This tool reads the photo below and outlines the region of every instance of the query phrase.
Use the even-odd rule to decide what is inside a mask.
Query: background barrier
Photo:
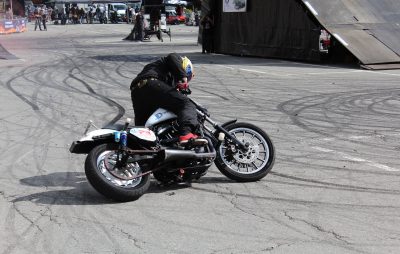
[[[0,19],[0,34],[5,34],[14,33],[25,32],[26,30],[27,20],[24,18],[16,18],[11,20],[9,19]]]

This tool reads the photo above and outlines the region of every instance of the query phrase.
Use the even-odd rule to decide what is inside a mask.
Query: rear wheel
[[[118,145],[114,144],[102,144],[92,149],[88,155],[85,162],[85,173],[89,182],[98,192],[107,197],[117,201],[132,201],[137,199],[145,193],[149,187],[150,183],[150,175],[148,174],[137,177],[139,175],[143,173],[143,167],[137,162],[131,163],[127,163],[123,166],[118,166]]]
[[[217,156],[215,163],[218,169],[227,177],[234,180],[243,182],[256,181],[266,176],[272,168],[275,160],[275,152],[273,144],[268,135],[261,129],[254,125],[246,123],[235,123],[224,127],[227,131],[248,147],[246,151],[242,150],[227,137],[225,139],[217,148]]]

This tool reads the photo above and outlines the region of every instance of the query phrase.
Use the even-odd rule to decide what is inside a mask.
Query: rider
[[[188,97],[182,94],[189,89],[188,82],[193,78],[193,67],[191,62],[186,56],[182,57],[175,53],[172,53],[167,56],[146,65],[143,69],[132,82],[130,87],[132,102],[135,114],[135,125],[143,126],[152,113],[159,108],[163,108],[172,112],[178,116],[179,132],[180,135],[179,140],[181,144],[186,144],[189,140],[202,142],[194,132],[198,129],[199,124],[195,105],[190,101]]]

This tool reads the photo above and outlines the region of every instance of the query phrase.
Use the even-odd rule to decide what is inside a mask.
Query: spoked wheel
[[[251,181],[256,181],[266,176],[272,168],[275,160],[275,152],[273,144],[268,135],[261,129],[251,124],[245,123],[237,123],[224,127],[227,131],[248,147],[246,150],[242,150],[234,143],[226,137],[224,142],[221,143],[217,149],[217,156],[215,163],[218,169],[229,178],[238,181],[246,182]]]
[[[143,171],[142,167],[138,162],[130,163],[125,163],[125,165],[119,165],[117,149],[118,149],[118,145],[114,144],[102,144],[92,149],[92,151],[87,156],[85,164],[85,173],[90,184],[100,193],[107,197],[117,201],[129,201],[136,200],[146,192],[150,184],[150,179],[149,174],[142,175]]]

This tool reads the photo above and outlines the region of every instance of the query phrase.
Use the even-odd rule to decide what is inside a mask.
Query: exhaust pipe
[[[208,140],[208,147],[209,152],[200,152],[198,153],[194,151],[190,150],[185,150],[173,149],[167,148],[163,150],[164,155],[163,153],[164,162],[177,160],[186,159],[207,159],[214,160],[216,157],[216,153],[214,148],[210,140]]]
[[[164,162],[177,160],[186,159],[215,159],[216,155],[215,150],[214,152],[202,153],[197,153],[193,151],[182,150],[174,149],[165,149],[164,152]]]

